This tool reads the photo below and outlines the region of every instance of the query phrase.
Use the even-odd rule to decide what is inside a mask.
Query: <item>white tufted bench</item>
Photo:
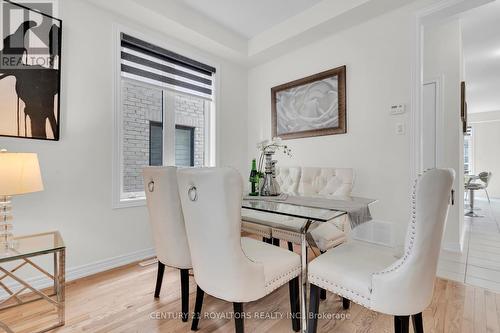
[[[280,186],[281,192],[293,195],[316,196],[326,197],[331,196],[350,196],[352,191],[354,180],[354,170],[345,168],[294,167],[281,167],[277,169],[276,178]],[[259,235],[268,239],[272,238],[284,240],[296,244],[300,244],[300,236],[299,229],[303,226],[306,221],[302,219],[255,211],[247,209],[242,209],[242,230]],[[339,245],[347,240],[347,218],[344,216],[328,222],[315,225],[311,234],[318,247],[322,252]],[[257,222],[264,221],[269,224],[283,224],[293,227],[285,230],[268,226],[263,226]]]

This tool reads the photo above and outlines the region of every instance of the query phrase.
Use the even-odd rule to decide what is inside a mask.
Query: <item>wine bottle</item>
[[[251,191],[250,195],[253,196],[257,196],[258,194],[258,192],[256,188],[258,181],[258,176],[256,164],[256,159],[253,159],[252,161],[251,170],[249,178],[249,182],[251,183]]]

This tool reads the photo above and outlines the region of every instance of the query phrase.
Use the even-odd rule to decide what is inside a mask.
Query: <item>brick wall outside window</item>
[[[139,192],[144,190],[142,176],[142,167],[149,165],[149,121],[162,121],[163,90],[144,86],[128,80],[122,80],[123,140],[123,192]],[[195,128],[194,137],[194,166],[199,167],[204,165],[205,119],[204,100],[197,97],[175,93],[175,120],[176,124]]]

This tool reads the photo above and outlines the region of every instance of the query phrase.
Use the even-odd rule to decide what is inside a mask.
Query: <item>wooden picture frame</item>
[[[346,66],[339,67],[296,80],[271,88],[271,98],[272,108],[271,112],[272,132],[272,137],[279,137],[285,140],[291,139],[341,134],[347,133],[346,101]]]

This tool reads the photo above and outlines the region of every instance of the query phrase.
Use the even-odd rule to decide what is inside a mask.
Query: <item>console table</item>
[[[14,249],[4,250],[0,249],[0,289],[6,296],[0,299],[0,332],[15,333],[15,327],[18,326],[25,330],[28,322],[37,326],[29,331],[35,333],[47,332],[57,327],[63,326],[65,322],[65,245],[58,231],[40,234],[16,237],[17,245]],[[6,319],[1,315],[13,307],[25,306],[34,302],[45,302],[55,309],[57,319],[52,322],[45,320],[40,324],[36,324],[32,317],[24,320],[18,318],[13,321],[11,317]],[[40,290],[33,286],[20,275],[22,268],[34,271],[53,281],[52,287]],[[52,274],[47,271],[33,261],[34,257],[44,256],[52,254],[54,266]]]

